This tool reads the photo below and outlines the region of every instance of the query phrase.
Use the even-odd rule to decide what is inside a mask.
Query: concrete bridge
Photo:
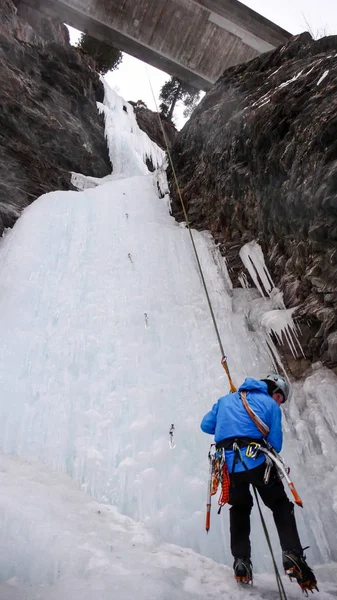
[[[53,18],[58,17],[64,22],[92,36],[110,43],[119,49],[140,59],[203,90],[208,90],[226,68],[247,61],[284,43],[289,39],[290,34],[236,0],[20,0],[20,3],[37,9]]]

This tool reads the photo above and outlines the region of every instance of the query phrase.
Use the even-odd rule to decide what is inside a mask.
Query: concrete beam
[[[227,67],[246,61],[287,41],[291,35],[235,0],[57,0],[20,0],[20,3],[34,7],[53,18],[57,18],[78,29],[107,42],[135,57],[185,81],[200,89],[208,90]]]

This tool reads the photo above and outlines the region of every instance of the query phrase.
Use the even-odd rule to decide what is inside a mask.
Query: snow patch
[[[290,79],[283,83],[279,85],[277,89],[283,88],[289,85],[294,82],[298,79],[299,79],[303,72],[303,70],[300,71],[300,72]]]
[[[47,471],[45,467],[33,462],[28,463],[17,458],[0,455],[0,478],[1,484],[0,507],[0,554],[0,600],[112,600],[148,599],[192,600],[199,598],[217,600],[221,597],[231,600],[277,600],[278,595],[275,578],[269,575],[255,575],[256,588],[249,590],[239,589],[233,577],[232,569],[185,548],[159,542],[153,534],[141,524],[123,516],[113,507],[97,503],[76,488],[70,478]],[[335,597],[336,585],[320,583],[320,599],[331,600]],[[289,600],[296,600],[298,593],[284,577],[284,584]],[[192,491],[196,493],[202,482],[198,480],[190,480]],[[335,565],[330,565],[332,574]]]
[[[268,79],[275,75],[282,67],[282,64],[277,70],[271,73],[268,77]]]
[[[271,93],[269,92],[268,92],[265,94],[260,98],[252,104],[252,107],[256,106],[258,108],[270,102],[270,97]]]
[[[328,75],[329,71],[330,70],[326,70],[320,78],[317,83],[317,86],[319,86],[326,77]]]

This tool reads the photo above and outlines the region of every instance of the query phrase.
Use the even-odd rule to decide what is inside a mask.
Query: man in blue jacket
[[[314,589],[317,583],[313,573],[306,563],[298,533],[294,513],[294,505],[288,498],[276,470],[272,471],[269,481],[264,483],[266,463],[265,455],[261,452],[254,459],[245,455],[250,441],[262,443],[263,437],[256,423],[256,418],[261,420],[269,431],[264,439],[279,453],[282,447],[282,415],[280,405],[288,399],[290,392],[290,386],[284,378],[274,372],[259,381],[248,377],[238,391],[222,397],[204,417],[201,423],[201,428],[205,433],[214,434],[216,448],[225,448],[225,456],[230,476],[230,519],[231,551],[234,558],[234,573],[237,580],[247,583],[252,582],[252,573],[250,537],[250,515],[253,504],[253,499],[249,488],[251,483],[256,488],[265,505],[272,510],[282,549],[285,572],[296,579],[303,589]],[[243,403],[243,396],[247,402],[250,412],[254,414],[254,420]],[[233,450],[233,443],[235,448],[240,448],[240,452]]]

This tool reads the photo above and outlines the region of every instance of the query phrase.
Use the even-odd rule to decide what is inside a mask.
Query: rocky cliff
[[[253,239],[260,241],[275,282],[282,290],[287,307],[297,306],[297,318],[301,324],[306,357],[311,362],[321,359],[327,365],[336,368],[337,362],[337,37],[330,37],[314,42],[308,33],[293,39],[283,47],[226,71],[204,98],[179,136],[168,123],[165,130],[173,149],[173,159],[193,227],[210,230],[226,255],[236,283],[243,267],[237,253],[243,244]],[[42,193],[58,189],[71,189],[70,172],[75,171],[98,177],[108,174],[111,170],[104,134],[103,118],[97,113],[96,102],[103,100],[103,87],[88,58],[69,45],[68,33],[64,25],[47,20],[38,13],[9,0],[3,0],[0,6],[0,202],[0,231],[13,224],[23,208]],[[135,108],[139,124],[159,145],[164,146],[156,115],[142,107]],[[183,216],[172,184],[173,212],[178,219]]]
[[[111,172],[111,167],[104,135],[104,121],[97,111],[96,102],[103,100],[103,87],[98,76],[88,63],[87,58],[69,45],[68,32],[64,25],[47,20],[35,11],[25,10],[17,1],[17,7],[9,0],[3,0],[0,9],[0,235],[4,228],[12,225],[24,207],[43,193],[58,189],[71,189],[70,172],[75,171],[98,177],[104,176]]]
[[[158,113],[154,112],[138,103],[130,101],[134,109],[138,125],[150,138],[153,141],[164,150],[166,150],[166,142],[167,143],[170,149],[177,138],[178,132],[174,124],[170,121],[164,115],[160,113],[160,117],[161,125],[159,121]],[[166,140],[164,138],[162,128],[163,128]]]
[[[227,70],[206,95],[180,134],[173,150],[173,159],[191,223],[197,228],[211,230],[237,276],[244,268],[237,254],[243,244],[253,239],[260,241],[275,282],[282,290],[287,307],[298,307],[296,314],[302,328],[306,357],[311,361],[321,360],[330,367],[337,367],[337,37],[328,37],[314,42],[308,33],[294,38],[286,45],[244,64]],[[181,209],[170,173],[174,216],[182,219]]]
[[[103,101],[104,89],[89,57],[70,46],[68,30],[62,23],[46,18],[38,11],[27,7],[18,0],[3,0],[0,6],[0,121],[0,236],[5,228],[13,225],[23,208],[43,193],[59,189],[71,189],[71,171],[78,172],[97,177],[102,177],[112,172],[104,133],[104,120],[97,112],[96,101]],[[161,147],[166,148],[157,114],[133,102],[139,126]],[[173,124],[164,120],[163,125],[168,143],[172,144],[177,133]]]

